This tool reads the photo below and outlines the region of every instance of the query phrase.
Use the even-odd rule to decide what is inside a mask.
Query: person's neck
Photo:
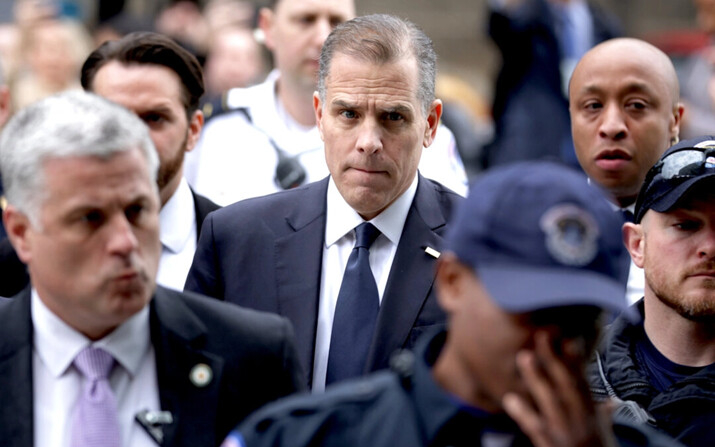
[[[615,201],[615,204],[622,209],[624,209],[635,203],[637,196],[627,196],[623,197],[614,197]]]
[[[443,348],[432,369],[432,376],[436,383],[446,392],[475,407],[491,413],[498,413],[502,412],[501,406],[490,401],[483,392],[479,383],[469,371],[468,367],[463,362],[448,338]]]
[[[303,86],[287,77],[281,76],[276,83],[276,94],[278,99],[287,113],[298,123],[304,126],[315,126],[315,114],[312,103],[312,96],[315,89],[310,89]]]
[[[177,191],[181,181],[183,175],[181,170],[159,191],[160,201],[160,207],[163,208],[166,204]]]
[[[684,317],[654,296],[651,291],[646,288],[646,295],[644,301],[645,314],[644,325],[645,331],[649,339],[659,352],[673,362],[681,365],[694,367],[705,366],[715,363],[715,323],[706,321],[701,322],[691,320]]]

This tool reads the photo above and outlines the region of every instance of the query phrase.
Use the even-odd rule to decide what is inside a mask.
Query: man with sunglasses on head
[[[715,312],[715,137],[709,136],[680,142],[669,149],[647,174],[636,201],[634,223],[625,223],[623,230],[624,240],[634,263],[645,270],[645,289],[643,299],[634,305],[644,319],[638,325],[620,317],[609,328],[591,371],[592,390],[597,399],[613,399],[626,411],[639,420],[651,424],[690,446],[710,445],[715,434]]]

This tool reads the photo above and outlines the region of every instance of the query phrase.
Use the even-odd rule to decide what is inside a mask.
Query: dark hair
[[[125,36],[119,40],[105,42],[92,52],[85,61],[81,70],[81,85],[85,90],[92,91],[92,85],[97,72],[108,62],[115,61],[125,64],[152,64],[167,67],[176,73],[181,80],[182,100],[188,119],[198,109],[199,101],[205,90],[201,67],[195,56],[168,37],[161,34],[150,32],[135,32]]]
[[[431,39],[413,23],[394,16],[383,14],[376,14],[354,18],[337,26],[326,39],[321,52],[318,85],[318,89],[321,100],[325,101],[326,79],[329,75],[331,62],[335,54],[343,54],[361,60],[377,64],[393,62],[412,55],[416,61],[418,69],[418,84],[417,97],[426,113],[435,97],[436,62],[437,58]]]

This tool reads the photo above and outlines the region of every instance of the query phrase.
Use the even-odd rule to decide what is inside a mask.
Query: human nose
[[[323,44],[332,30],[332,27],[329,18],[321,18],[316,21],[314,32],[313,35],[315,47],[322,48]]]
[[[114,218],[111,226],[107,229],[110,231],[108,249],[111,254],[116,254],[122,256],[126,256],[133,252],[138,246],[138,241],[134,233],[132,225],[123,214]]]
[[[368,119],[363,121],[363,122],[359,129],[359,133],[357,141],[357,150],[368,154],[369,155],[381,150],[382,146],[381,134],[379,126],[371,120]]]
[[[627,127],[621,110],[616,104],[612,104],[606,106],[602,115],[602,119],[599,131],[601,137],[608,138],[616,140],[624,138],[627,134]]]
[[[704,258],[711,259],[715,259],[715,225],[710,225],[705,231],[699,249],[699,255]]]

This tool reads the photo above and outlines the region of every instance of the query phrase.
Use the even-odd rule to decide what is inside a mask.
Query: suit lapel
[[[3,403],[0,407],[0,440],[3,445],[32,446],[34,437],[33,428],[33,389],[32,356],[33,348],[32,323],[30,311],[30,289],[29,287],[8,302],[0,303],[0,369],[0,394]]]
[[[312,184],[302,190],[302,194],[286,215],[286,222],[292,231],[285,236],[277,239],[275,243],[276,277],[279,314],[287,317],[293,324],[296,338],[299,358],[307,373],[308,383],[312,383],[312,370],[320,288],[320,273],[322,269],[322,258],[326,219],[326,198],[328,182],[327,178],[317,183]]]
[[[197,242],[199,237],[202,228],[203,222],[209,213],[218,209],[222,208],[207,198],[198,194],[190,187],[190,189],[194,203],[195,217],[197,227],[196,228]]]
[[[150,318],[152,341],[155,351],[159,393],[162,410],[172,412],[173,423],[164,428],[164,445],[216,445],[220,440],[213,439],[216,425],[219,393],[224,363],[223,358],[202,350],[205,340],[207,328],[198,319],[179,296],[170,296],[170,292],[159,287],[151,303]],[[200,379],[210,372],[210,380],[205,382]],[[196,377],[196,373],[201,373],[198,381]],[[214,426],[214,430],[206,429]]]
[[[390,355],[405,343],[421,309],[431,292],[434,280],[436,259],[425,251],[426,246],[438,250],[442,245],[442,236],[435,232],[446,225],[446,218],[442,213],[436,192],[431,183],[420,176],[417,191],[407,217],[395,256],[381,304],[374,336],[366,364],[366,371],[371,371],[379,367],[388,365]]]

